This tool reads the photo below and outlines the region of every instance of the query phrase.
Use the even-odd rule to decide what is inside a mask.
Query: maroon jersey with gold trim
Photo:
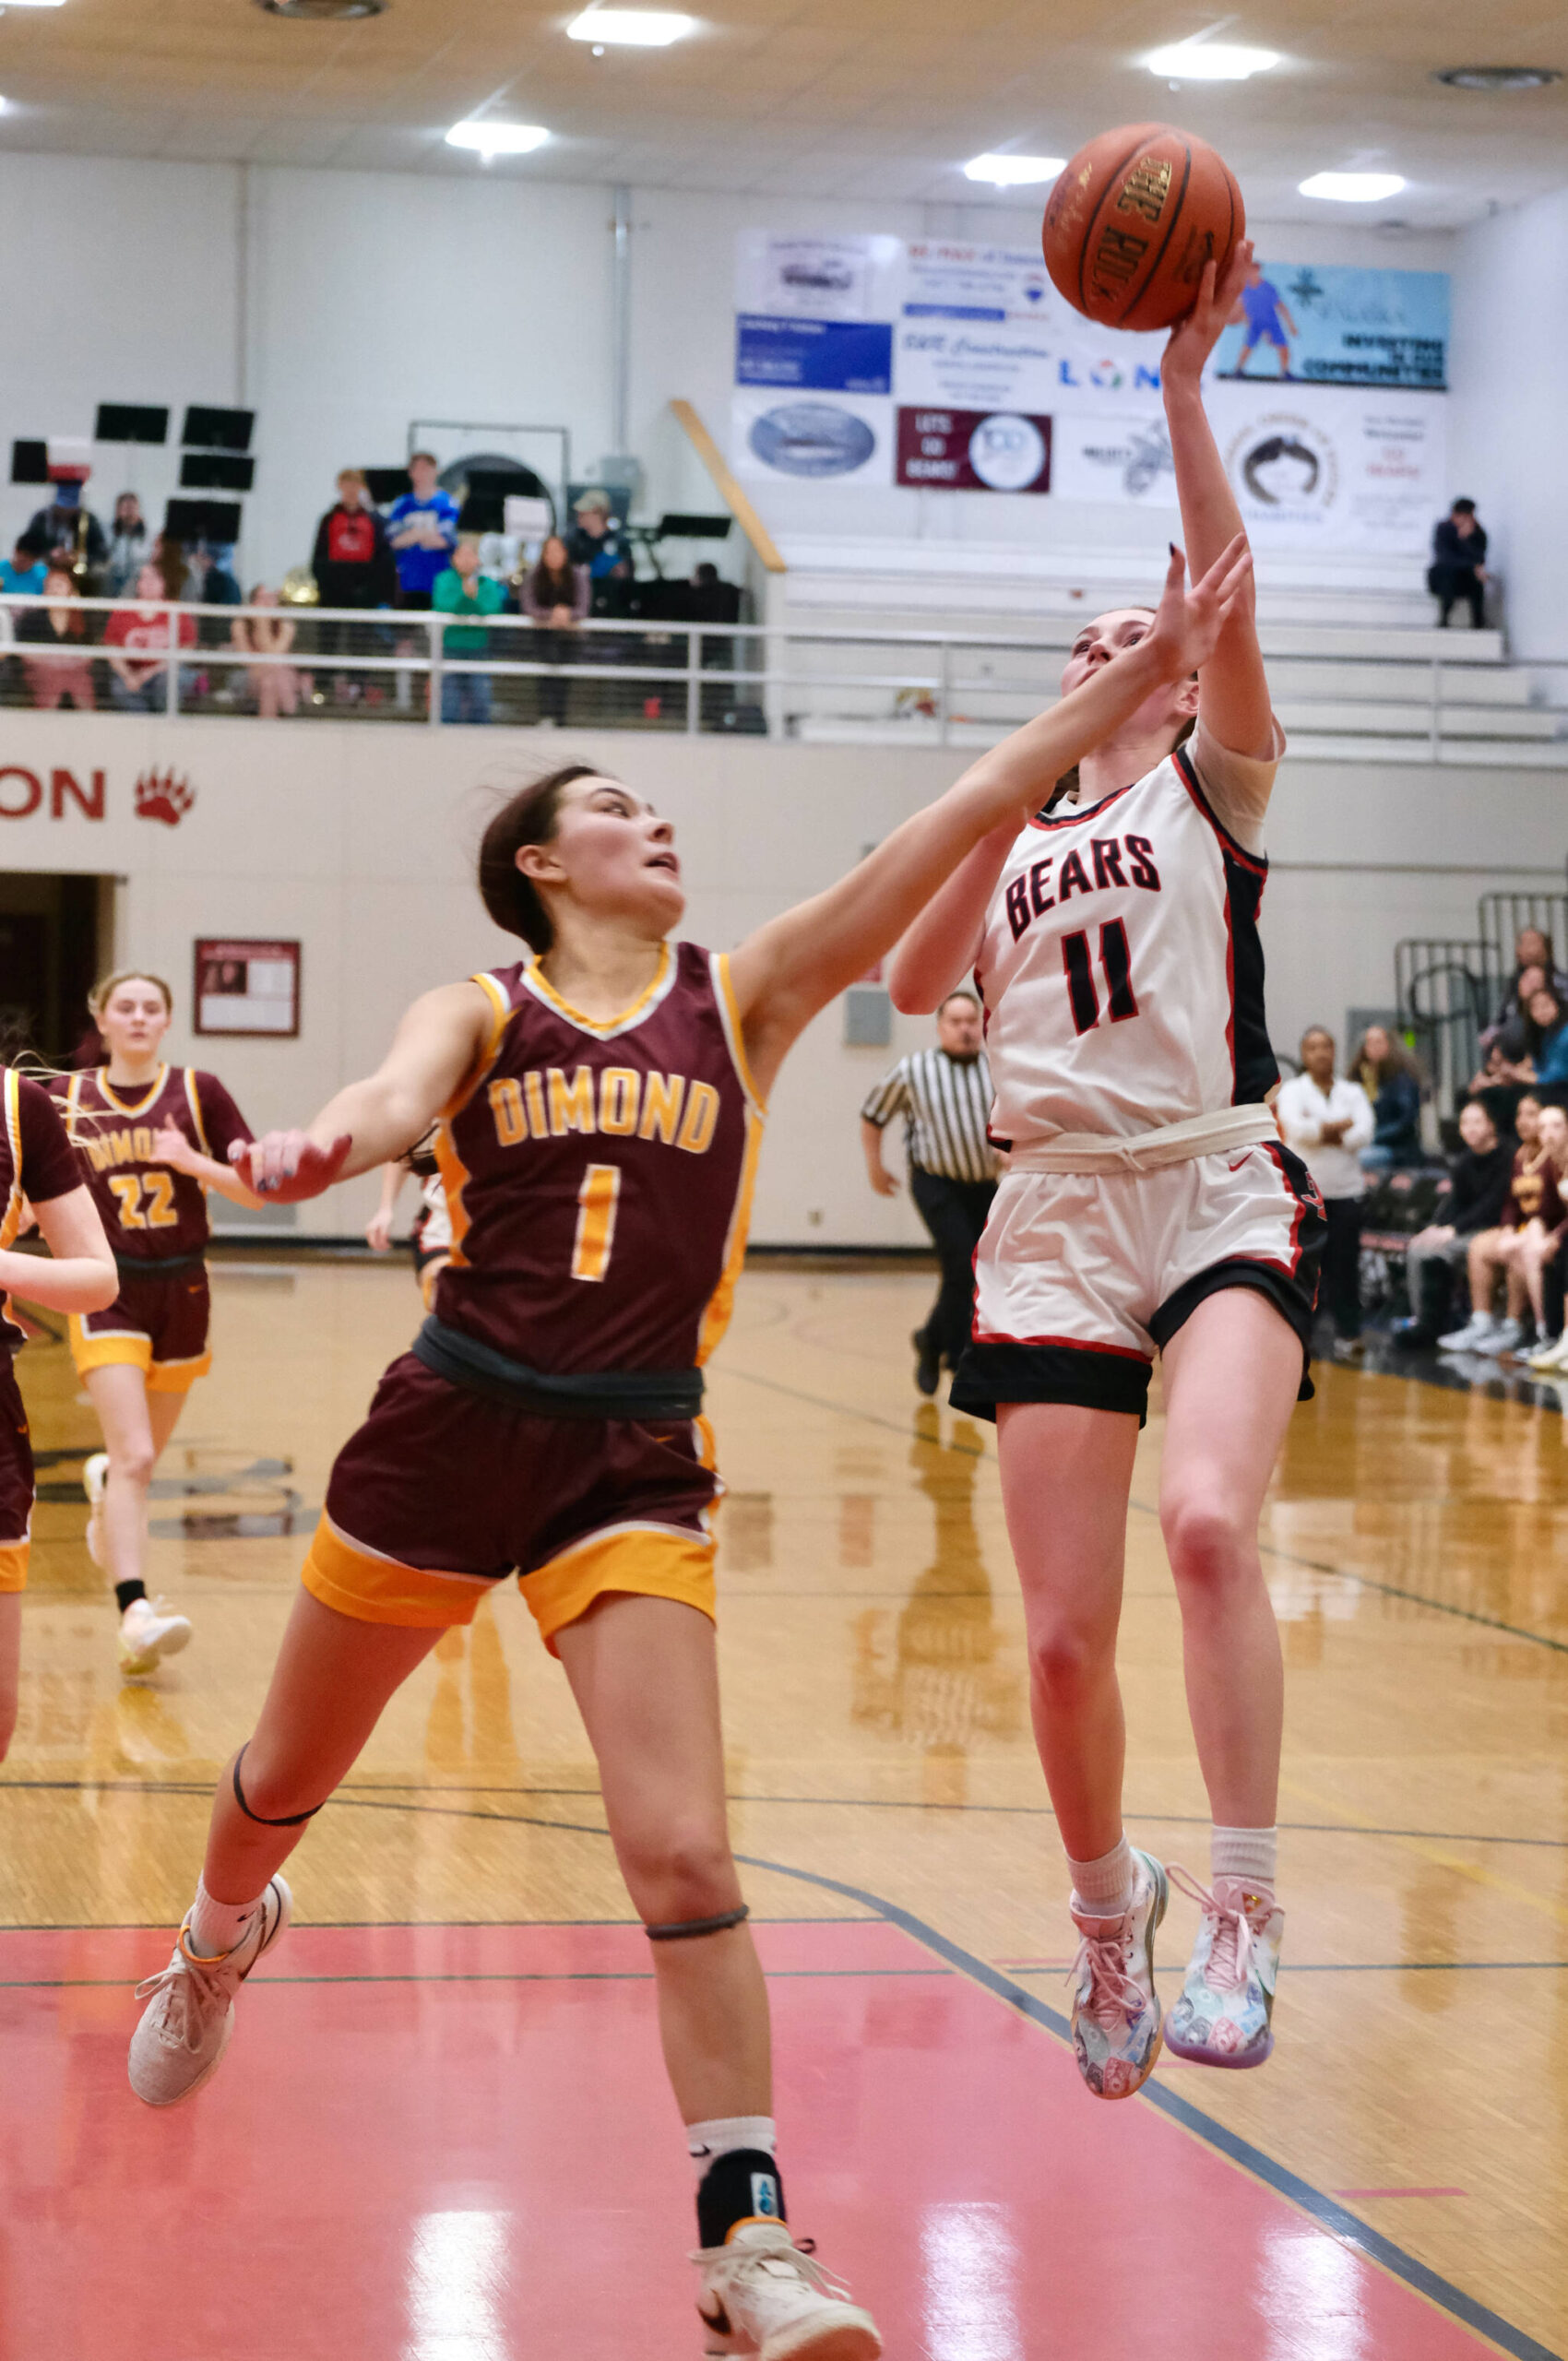
[[[24,1204],[41,1204],[67,1194],[82,1184],[83,1174],[61,1121],[44,1087],[11,1068],[0,1068],[0,1099],[4,1119],[0,1128],[0,1249],[10,1249],[20,1230]],[[11,1298],[0,1299],[0,1359],[26,1340],[24,1333],[11,1316]]]
[[[530,961],[476,977],[495,1011],[488,1052],[438,1126],[435,1150],[452,1221],[452,1260],[436,1286],[436,1317],[512,1359],[550,1374],[687,1368],[705,1359],[723,1333],[744,1247],[764,1111],[751,1086],[725,957],[687,943],[665,947],[656,979],[630,1009],[602,1026],[567,1006]]]
[[[205,1187],[196,1179],[158,1160],[153,1148],[158,1131],[172,1125],[202,1154],[227,1165],[230,1143],[253,1137],[226,1088],[212,1074],[165,1065],[149,1086],[139,1093],[110,1086],[106,1068],[52,1078],[48,1088],[63,1105],[66,1123],[117,1261],[151,1263],[201,1255],[210,1237]]]

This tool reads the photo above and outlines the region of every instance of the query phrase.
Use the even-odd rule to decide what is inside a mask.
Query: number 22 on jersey
[[[578,1212],[571,1269],[574,1279],[600,1283],[606,1275],[612,1248],[621,1177],[619,1166],[588,1164],[578,1192]]]
[[[154,1171],[142,1174],[113,1174],[108,1177],[108,1185],[119,1202],[119,1221],[125,1229],[159,1228],[176,1226],[179,1216],[173,1203],[173,1178],[169,1172]],[[145,1209],[142,1202],[144,1190],[147,1195]]]

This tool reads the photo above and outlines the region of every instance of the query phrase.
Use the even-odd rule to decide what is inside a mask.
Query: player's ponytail
[[[524,846],[547,844],[553,839],[561,800],[565,789],[577,779],[600,776],[594,765],[574,762],[544,776],[512,796],[492,818],[481,838],[478,864],[478,885],[488,914],[501,930],[522,938],[540,956],[552,947],[554,931],[543,900],[533,884],[517,868],[516,855]]]

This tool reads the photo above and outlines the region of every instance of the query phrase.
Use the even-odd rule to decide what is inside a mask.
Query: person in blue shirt
[[[411,489],[393,504],[387,518],[388,535],[396,560],[398,581],[398,606],[405,610],[429,611],[435,580],[448,566],[457,538],[458,507],[438,482],[438,462],[432,454],[422,452],[414,454],[408,464]]]
[[[1295,322],[1277,288],[1265,277],[1260,264],[1250,265],[1245,283],[1230,320],[1232,326],[1245,320],[1245,336],[1232,375],[1239,378],[1245,374],[1248,360],[1258,343],[1266,338],[1279,353],[1279,375],[1282,380],[1291,380],[1289,339],[1300,334]]]
[[[44,585],[46,570],[44,547],[30,531],[19,537],[9,559],[0,560],[0,593],[25,594],[42,594]]]

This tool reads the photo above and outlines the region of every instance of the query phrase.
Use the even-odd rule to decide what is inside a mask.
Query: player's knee
[[[110,1454],[110,1473],[138,1489],[145,1489],[149,1485],[156,1466],[158,1455],[149,1439],[146,1442],[125,1447]]]
[[[1217,1489],[1194,1488],[1183,1491],[1163,1505],[1160,1523],[1173,1574],[1180,1584],[1211,1586],[1252,1567],[1255,1538],[1235,1503]]]
[[[1103,1632],[1070,1617],[1051,1620],[1030,1631],[1028,1649],[1031,1679],[1036,1691],[1048,1703],[1068,1707],[1096,1685],[1114,1665],[1114,1631]]]
[[[283,1756],[271,1761],[252,1740],[243,1755],[243,1782],[235,1795],[247,1821],[282,1825],[297,1816],[315,1811],[325,1799],[323,1776],[309,1764]]]
[[[682,1924],[717,1916],[735,1906],[739,1897],[736,1872],[725,1831],[704,1819],[683,1824],[677,1821],[623,1852],[627,1881],[641,1915],[651,1924]]]

